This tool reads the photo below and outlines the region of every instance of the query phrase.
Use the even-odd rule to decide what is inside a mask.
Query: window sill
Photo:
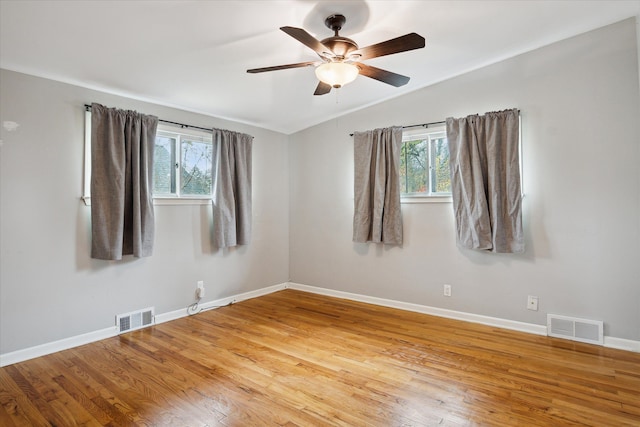
[[[211,198],[170,198],[154,197],[153,202],[154,206],[171,205],[209,205],[213,202]],[[86,206],[91,206],[91,197],[81,197]]]
[[[213,202],[211,198],[190,198],[186,197],[178,198],[170,198],[154,197],[153,201],[155,205],[209,205]]]
[[[433,203],[452,203],[452,196],[401,196],[401,204],[412,204]]]

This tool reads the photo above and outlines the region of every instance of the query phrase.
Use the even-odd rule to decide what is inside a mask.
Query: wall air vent
[[[549,314],[547,316],[547,332],[548,336],[563,338],[587,343],[604,345],[603,330],[603,321],[581,319],[572,317]]]
[[[143,328],[152,325],[154,322],[154,308],[152,307],[124,314],[116,315],[116,323],[119,333],[127,332]]]

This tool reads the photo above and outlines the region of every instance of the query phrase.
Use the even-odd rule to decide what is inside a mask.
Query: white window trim
[[[401,193],[401,204],[439,203],[452,203],[452,195],[449,193]],[[403,131],[403,136],[402,143],[413,140],[418,137],[432,133],[441,132],[446,132],[446,128],[445,124],[439,124],[439,125],[427,127],[427,128]],[[429,175],[429,180],[431,180],[430,173]],[[431,182],[429,184],[431,187]]]
[[[401,195],[401,204],[412,204],[435,203],[452,203],[452,195],[428,195]]]
[[[212,197],[204,198],[191,198],[183,197],[179,198],[161,197],[153,197],[153,203],[155,206],[170,205],[212,205]]]
[[[209,204],[214,196],[216,188],[216,182],[214,178],[213,183],[210,196],[186,195],[176,195],[166,194],[153,196],[154,200],[154,205],[182,205],[186,204],[197,205]],[[212,133],[196,129],[190,129],[186,130],[181,127],[173,125],[169,125],[159,122],[157,130],[162,133],[176,136],[187,135],[196,138],[202,138],[203,140],[212,141]],[[213,169],[215,172],[215,165],[213,165]],[[218,158],[217,154],[214,158]]]
[[[91,111],[86,109],[85,114],[84,156],[84,173],[83,194],[81,198],[86,206],[91,206],[91,148]],[[208,205],[212,204],[213,194],[216,188],[212,188],[212,196],[180,196],[182,197],[168,195],[164,196],[153,196],[153,205]],[[164,124],[159,124],[157,129],[176,134],[175,128]],[[206,136],[211,137],[211,135],[203,131],[189,130],[189,134],[200,136]]]

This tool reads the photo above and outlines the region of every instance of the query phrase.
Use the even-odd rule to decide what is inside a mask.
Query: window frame
[[[443,134],[446,140],[446,124],[439,124],[423,128],[411,129],[403,129],[402,146],[407,142],[421,139],[427,139],[427,145],[428,167],[427,176],[428,192],[410,193],[404,193],[404,183],[401,183],[401,203],[452,203],[452,196],[451,192],[433,192],[432,189],[433,180],[432,175],[433,164],[432,147],[432,140],[429,135],[438,134]]]
[[[208,204],[213,198],[215,193],[215,180],[213,175],[215,168],[214,164],[211,165],[212,182],[210,194],[206,195],[186,194],[187,195],[180,194],[181,182],[182,176],[181,171],[182,167],[181,160],[181,144],[184,137],[196,140],[210,142],[213,150],[212,133],[195,129],[179,127],[158,123],[157,136],[159,135],[171,138],[175,138],[175,144],[174,148],[175,154],[175,166],[173,166],[175,171],[175,194],[153,194],[154,203],[158,201],[156,204],[177,204],[172,202],[179,200],[184,201],[189,201],[189,204],[198,204],[197,201],[205,200]],[[216,153],[213,153],[212,163],[217,158]]]

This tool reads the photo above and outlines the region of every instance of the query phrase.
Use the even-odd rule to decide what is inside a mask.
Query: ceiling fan
[[[425,39],[416,33],[412,33],[362,48],[357,45],[353,40],[340,36],[339,32],[346,21],[345,17],[339,14],[335,14],[325,18],[325,25],[334,32],[334,36],[319,41],[304,29],[286,26],[279,28],[284,32],[313,50],[320,56],[321,61],[312,61],[253,69],[246,70],[250,73],[256,73],[311,66],[317,66],[315,72],[320,81],[313,95],[323,95],[329,93],[332,87],[338,88],[354,80],[359,74],[398,87],[408,84],[409,77],[364,64],[359,61],[421,48],[425,47]]]

